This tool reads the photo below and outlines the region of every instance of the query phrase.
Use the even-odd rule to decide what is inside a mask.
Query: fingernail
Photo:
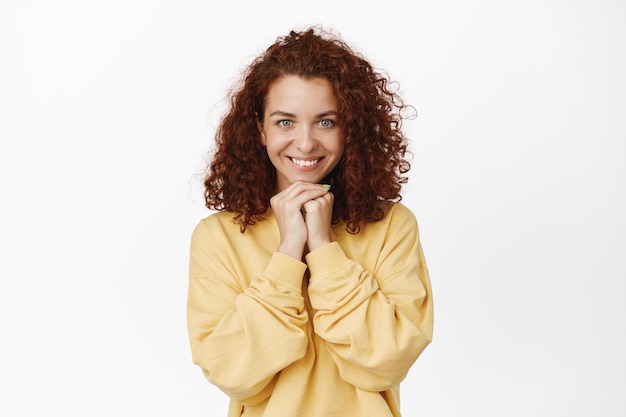
[[[324,190],[325,191],[329,191],[331,187],[331,185],[329,184],[321,184],[321,185]]]

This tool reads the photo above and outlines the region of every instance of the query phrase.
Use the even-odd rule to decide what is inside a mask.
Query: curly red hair
[[[399,201],[402,184],[406,183],[410,165],[406,158],[408,142],[401,128],[404,112],[411,107],[404,104],[386,75],[376,71],[370,63],[337,37],[316,27],[299,32],[291,31],[289,35],[279,38],[244,71],[242,81],[230,94],[230,108],[221,121],[215,136],[217,148],[204,181],[206,206],[210,209],[233,211],[243,233],[247,226],[255,224],[268,211],[270,199],[275,191],[276,172],[261,141],[257,122],[263,119],[264,101],[271,84],[287,74],[307,78],[325,78],[333,87],[338,101],[338,119],[345,137],[344,154],[338,165],[322,182],[331,184],[334,195],[333,221],[346,221],[346,229],[351,233],[358,233],[363,224],[380,220],[385,216],[385,201]]]

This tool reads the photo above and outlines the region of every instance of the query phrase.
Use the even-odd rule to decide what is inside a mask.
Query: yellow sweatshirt
[[[433,310],[429,277],[420,243],[417,223],[412,212],[400,203],[390,203],[386,217],[379,222],[367,224],[357,235],[348,234],[343,223],[333,225],[333,242],[306,254],[304,263],[276,251],[280,237],[275,217],[270,209],[266,218],[241,233],[228,212],[215,213],[199,222],[192,235],[190,257],[190,274],[187,316],[193,363],[201,367],[207,379],[230,397],[229,417],[399,417],[399,385],[414,362],[431,340],[433,328]]]

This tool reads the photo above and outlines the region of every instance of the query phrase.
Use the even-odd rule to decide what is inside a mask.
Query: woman
[[[433,311],[428,273],[419,239],[417,223],[412,213],[398,201],[409,165],[404,157],[408,143],[401,129],[403,102],[388,86],[388,79],[374,70],[371,64],[339,39],[318,29],[310,29],[280,38],[248,67],[241,83],[231,96],[230,107],[216,133],[217,148],[205,180],[206,207],[219,211],[202,220],[194,230],[191,243],[188,324],[193,361],[201,367],[207,379],[231,398],[228,416],[303,417],[399,416],[399,385],[432,337]]]

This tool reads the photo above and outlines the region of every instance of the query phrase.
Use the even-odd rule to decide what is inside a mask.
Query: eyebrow
[[[296,118],[296,115],[285,111],[279,110],[270,113],[268,117],[273,117],[277,116],[281,117]],[[338,115],[338,112],[334,110],[330,110],[316,115],[316,118],[322,118],[330,116],[334,116]]]

